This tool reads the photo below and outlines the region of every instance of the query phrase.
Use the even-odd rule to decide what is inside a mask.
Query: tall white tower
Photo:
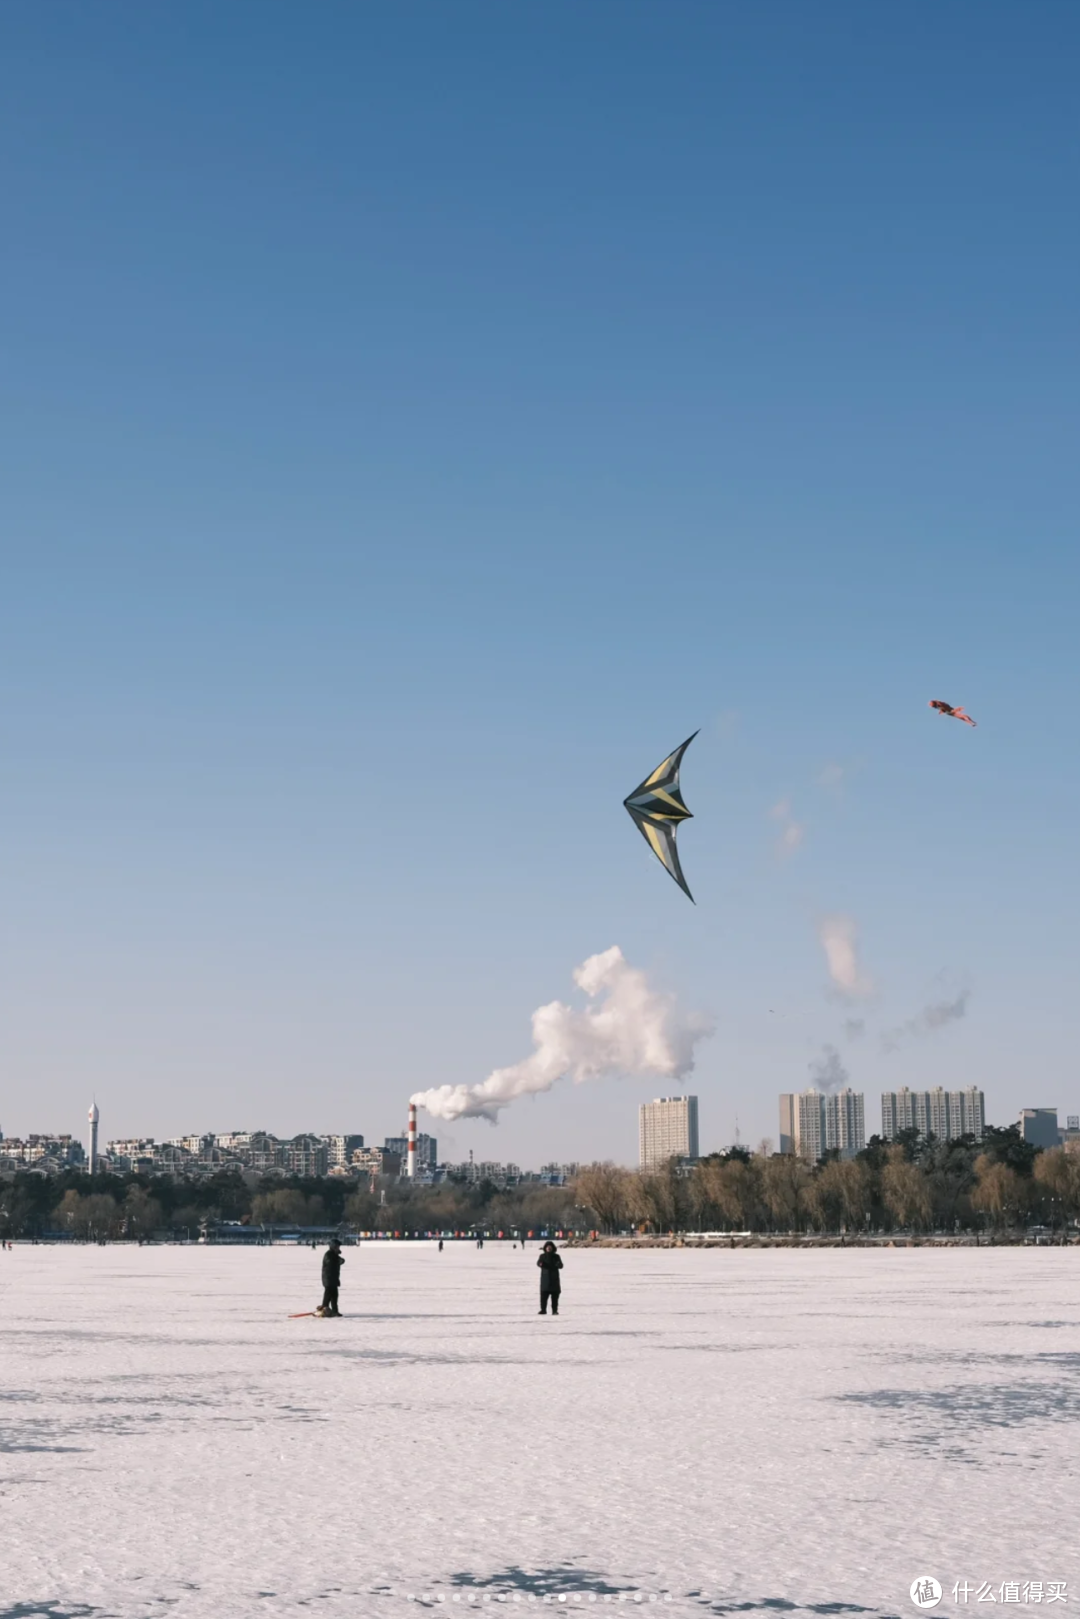
[[[98,1153],[98,1135],[99,1111],[95,1099],[89,1110],[89,1143],[88,1164],[89,1172],[92,1176],[97,1171]]]

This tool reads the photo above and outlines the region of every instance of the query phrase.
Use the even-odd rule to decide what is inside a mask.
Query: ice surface
[[[565,1252],[563,1315],[538,1317],[536,1249],[371,1245],[346,1250],[341,1321],[285,1318],[319,1300],[319,1255],[306,1250],[22,1246],[1,1256],[0,1617],[231,1619],[301,1613],[377,1616],[509,1605],[567,1611],[916,1614],[908,1590],[916,1575],[933,1574],[947,1590],[939,1612],[956,1613],[955,1582],[1070,1581],[1065,1617],[1080,1601],[1076,1519],[1080,1393],[1080,1253],[1077,1249]]]

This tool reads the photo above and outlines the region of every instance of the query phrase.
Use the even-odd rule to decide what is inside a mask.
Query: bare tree
[[[325,1223],[325,1206],[321,1197],[316,1196],[308,1197],[296,1188],[280,1188],[271,1191],[258,1193],[252,1201],[252,1219],[256,1224],[309,1225],[319,1225]]]
[[[82,1194],[68,1189],[58,1206],[55,1217],[62,1228],[70,1230],[74,1236],[84,1240],[98,1241],[119,1235],[121,1217],[118,1205],[112,1197],[105,1193]]]
[[[344,1205],[344,1216],[349,1225],[356,1231],[371,1231],[374,1227],[375,1213],[378,1205],[376,1197],[367,1187],[351,1192]]]
[[[697,1198],[706,1210],[715,1210],[718,1220],[728,1228],[751,1229],[760,1224],[762,1211],[762,1160],[753,1159],[748,1163],[738,1157],[724,1160],[709,1159],[696,1166],[694,1183]]]
[[[1033,1169],[1034,1178],[1049,1203],[1053,1220],[1064,1220],[1080,1212],[1080,1155],[1059,1147],[1045,1150],[1036,1157]]]
[[[658,1232],[674,1230],[678,1222],[679,1204],[677,1180],[673,1163],[660,1170],[631,1176],[629,1183],[629,1211],[634,1219]]]
[[[775,1225],[781,1229],[791,1231],[801,1226],[806,1214],[806,1193],[810,1177],[809,1167],[803,1159],[794,1154],[775,1154],[763,1161],[761,1173],[763,1198]]]
[[[916,1165],[906,1159],[903,1145],[890,1147],[881,1178],[883,1200],[888,1211],[900,1226],[923,1226],[929,1221],[932,1205],[930,1190],[926,1177]]]
[[[996,1224],[1005,1224],[1018,1218],[1025,1203],[1025,1188],[1020,1176],[1009,1165],[993,1161],[987,1154],[980,1154],[975,1163],[976,1185],[971,1194],[972,1207],[990,1214]]]
[[[123,1228],[126,1235],[138,1238],[147,1237],[163,1225],[163,1215],[160,1203],[140,1186],[134,1185],[129,1188],[123,1207]]]
[[[580,1171],[574,1183],[573,1190],[576,1201],[596,1215],[601,1231],[616,1232],[629,1216],[629,1183],[632,1177],[628,1171],[609,1162],[588,1165]]]

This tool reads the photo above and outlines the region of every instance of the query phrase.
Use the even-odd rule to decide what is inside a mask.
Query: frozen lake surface
[[[954,1584],[990,1582],[1068,1582],[1063,1618],[1080,1604],[1078,1421],[1080,1414],[1080,1249],[566,1252],[562,1316],[537,1317],[537,1250],[490,1244],[346,1249],[340,1321],[286,1319],[319,1300],[319,1255],[308,1250],[24,1247],[0,1255],[1,1412],[0,1618],[230,1619],[300,1613],[375,1616],[511,1605],[614,1612],[721,1613],[912,1614],[911,1581],[932,1574],[946,1588],[939,1612],[957,1612]]]

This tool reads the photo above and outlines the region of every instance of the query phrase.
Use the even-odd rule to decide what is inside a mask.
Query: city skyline
[[[141,1165],[152,1173],[185,1172],[185,1162],[205,1158],[199,1169],[207,1172],[243,1155],[247,1168],[314,1176],[346,1172],[348,1166],[362,1165],[364,1173],[405,1173],[407,1135],[387,1136],[378,1148],[362,1134],[303,1130],[287,1136],[264,1130],[189,1133],[160,1138],[148,1135],[106,1138],[104,1150],[97,1144],[100,1112],[96,1099],[89,1110],[86,1142],[72,1132],[33,1131],[13,1136],[0,1130],[0,1163],[11,1161],[10,1146],[27,1166],[39,1161],[90,1169],[95,1155],[127,1173]],[[780,1154],[795,1152],[812,1160],[835,1148],[844,1158],[856,1155],[873,1135],[888,1143],[906,1129],[944,1141],[960,1136],[982,1136],[987,1123],[984,1093],[976,1085],[948,1092],[939,1087],[919,1092],[906,1087],[880,1095],[880,1128],[865,1130],[865,1094],[846,1087],[830,1091],[811,1086],[798,1093],[779,1093],[779,1132],[759,1143]],[[738,1137],[701,1148],[698,1097],[688,1094],[653,1099],[637,1108],[638,1140],[636,1168],[651,1169],[670,1157],[692,1161],[747,1145]],[[1058,1108],[1024,1107],[1014,1121],[1023,1139],[1041,1147],[1080,1140],[1080,1115],[1066,1114],[1062,1125]],[[522,1169],[511,1159],[477,1158],[472,1148],[466,1158],[439,1157],[438,1139],[422,1132],[417,1135],[417,1166],[422,1174],[465,1169],[473,1179],[486,1169],[533,1175],[533,1168]],[[573,1163],[619,1161],[609,1155]],[[560,1168],[554,1159],[541,1169]]]

